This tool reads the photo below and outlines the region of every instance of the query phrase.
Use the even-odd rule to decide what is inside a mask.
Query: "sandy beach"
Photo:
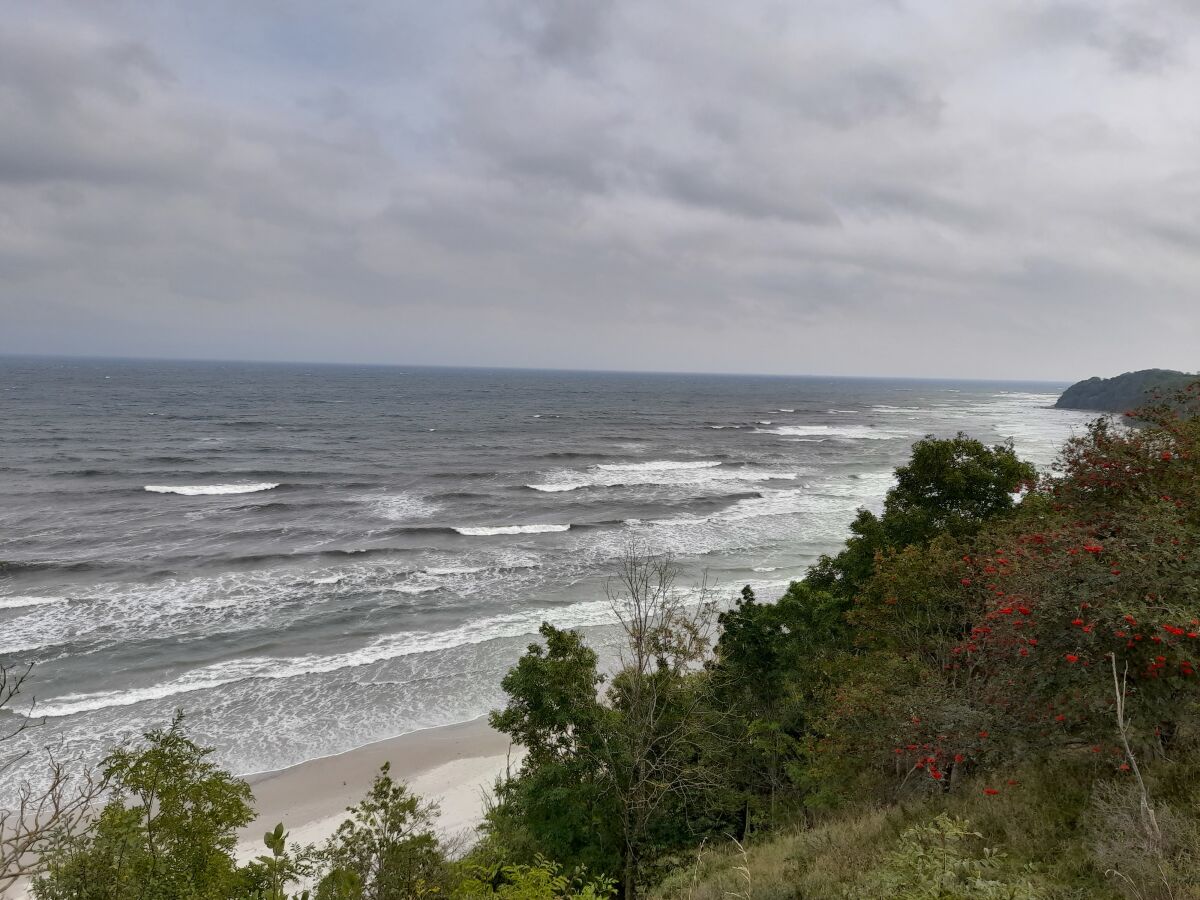
[[[283,822],[292,842],[322,844],[345,817],[346,808],[362,799],[384,762],[390,762],[392,777],[407,782],[413,791],[427,801],[439,803],[438,832],[450,845],[468,841],[482,818],[485,795],[509,764],[516,770],[522,755],[520,748],[511,747],[508,737],[490,729],[484,716],[468,722],[414,732],[280,770],[244,776],[253,789],[257,818],[241,832],[235,855],[244,862],[265,852],[261,836],[279,822]],[[27,884],[20,882],[1,895],[7,900],[27,900]]]
[[[263,853],[262,834],[282,821],[292,840],[303,844],[323,842],[345,817],[346,809],[364,796],[382,765],[390,761],[392,778],[407,782],[415,794],[440,805],[437,830],[448,841],[469,837],[482,818],[484,796],[509,764],[515,769],[520,761],[519,748],[511,747],[508,737],[491,729],[483,717],[468,722],[419,731],[371,744],[337,755],[312,760],[278,771],[245,776],[254,791],[257,819],[242,831],[237,854],[243,860]]]

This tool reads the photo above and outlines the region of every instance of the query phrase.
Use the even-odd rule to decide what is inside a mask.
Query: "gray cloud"
[[[1067,378],[1149,365],[1197,367],[1200,206],[1200,20],[1189,3],[1124,0],[1103,6],[1032,0],[1010,5],[820,0],[799,10],[780,2],[635,4],[629,0],[401,5],[362,1],[333,9],[314,3],[253,7],[222,2],[182,7],[47,2],[0,31],[0,351],[790,372],[922,374]]]

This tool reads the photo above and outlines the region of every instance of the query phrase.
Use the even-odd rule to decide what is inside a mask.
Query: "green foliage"
[[[586,646],[577,632],[557,629],[548,623],[543,623],[539,631],[546,645],[530,644],[527,652],[502,680],[501,685],[509,699],[505,709],[491,713],[490,720],[492,727],[511,736],[515,742],[525,747],[534,765],[555,760],[568,760],[576,754],[603,714],[596,700],[596,690],[604,679],[597,671],[597,655]]]
[[[607,772],[596,761],[612,716],[597,699],[597,689],[604,679],[597,671],[597,656],[575,631],[560,630],[544,622],[539,631],[546,645],[533,643],[501,683],[509,699],[505,708],[490,714],[491,725],[528,749],[520,775],[497,785],[497,804],[488,813],[484,831],[498,852],[528,863],[543,854],[548,858],[570,859],[595,871],[614,871],[620,867],[620,835],[615,800],[606,782]]]
[[[1196,376],[1172,370],[1148,369],[1123,374],[1112,378],[1104,379],[1095,377],[1073,384],[1063,393],[1054,406],[1058,408],[1096,410],[1119,413],[1140,408],[1153,401],[1153,393],[1169,393],[1186,388],[1191,383],[1195,381]]]
[[[264,844],[271,853],[259,856],[242,870],[246,894],[254,900],[309,900],[310,892],[306,890],[296,894],[289,894],[287,887],[302,878],[307,878],[314,874],[315,868],[313,847],[302,848],[295,844],[290,851],[287,846],[287,836],[283,824],[279,823],[270,831],[264,833]]]
[[[244,883],[232,857],[237,830],[253,818],[250,787],[216,766],[209,758],[214,750],[198,746],[185,735],[182,713],[177,715],[169,728],[146,732],[144,746],[114,750],[104,761],[104,774],[111,788],[110,799],[91,826],[81,834],[66,835],[46,860],[46,873],[34,883],[34,895],[41,900],[211,900],[234,896]]]
[[[348,809],[350,817],[342,822],[321,853],[321,859],[329,869],[317,887],[316,900],[395,900],[436,895],[442,891],[445,879],[444,858],[432,828],[438,807],[423,802],[390,777],[390,764],[384,763],[368,794],[359,804]]]
[[[814,587],[852,598],[872,577],[877,553],[925,544],[940,534],[959,539],[975,534],[989,519],[1013,509],[1013,494],[1036,478],[1034,467],[1018,458],[1010,444],[989,447],[961,433],[952,439],[926,438],[914,444],[909,464],[896,469],[896,483],[886,495],[882,517],[862,509],[850,527],[852,533],[843,551],[834,557],[822,557],[806,580]]]
[[[1011,873],[1002,852],[979,845],[983,835],[969,830],[969,823],[942,813],[929,822],[912,826],[901,835],[898,845],[888,853],[881,866],[864,877],[856,887],[859,897],[893,898],[897,900],[1039,900],[1043,895],[1035,889],[1027,872]]]
[[[488,866],[472,866],[467,875],[457,886],[453,896],[457,898],[506,898],[510,900],[606,900],[616,895],[614,882],[607,878],[588,878],[585,870],[567,875],[559,864],[538,858],[533,865],[511,864]]]

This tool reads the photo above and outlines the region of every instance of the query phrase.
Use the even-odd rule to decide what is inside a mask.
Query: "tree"
[[[743,796],[743,813],[738,836],[744,840],[751,829],[753,809],[765,785],[768,820],[776,819],[776,798],[781,785],[783,764],[795,744],[786,720],[795,704],[788,704],[796,667],[787,619],[792,608],[785,603],[767,604],[759,602],[747,584],[735,602],[735,607],[718,615],[721,634],[708,668],[714,703],[728,712],[722,729],[727,740],[717,744],[725,750],[723,763],[732,787]]]
[[[444,857],[433,829],[437,805],[423,802],[390,776],[390,764],[384,763],[368,794],[357,806],[349,808],[350,817],[340,824],[321,855],[329,870],[318,886],[316,900],[405,900],[439,893],[444,879]]]
[[[896,470],[896,484],[887,492],[881,517],[862,509],[850,527],[852,534],[841,554],[822,557],[805,580],[814,587],[852,598],[872,576],[877,553],[924,545],[940,534],[960,539],[975,534],[988,520],[1014,509],[1014,494],[1037,478],[1035,468],[1017,457],[1010,443],[990,447],[961,433],[951,439],[924,438],[913,445],[910,462]]]
[[[708,709],[698,683],[698,670],[707,650],[712,606],[702,589],[699,603],[693,603],[675,587],[679,569],[669,557],[653,557],[632,546],[626,551],[608,588],[609,601],[624,638],[617,671],[602,702],[596,692],[604,679],[596,672],[597,658],[577,634],[542,625],[546,647],[534,644],[502,682],[509,699],[505,708],[492,714],[491,723],[530,750],[516,779],[501,786],[499,808],[490,816],[494,831],[516,804],[522,821],[548,856],[584,861],[593,871],[612,871],[606,867],[619,860],[624,898],[635,898],[643,865],[658,828],[669,818],[687,820],[671,802],[688,805],[715,782],[701,764]],[[684,821],[674,824],[674,833],[687,826]]]
[[[80,834],[67,834],[47,854],[45,873],[34,882],[34,895],[41,900],[199,900],[222,900],[234,894],[241,882],[233,856],[237,829],[253,820],[250,787],[209,760],[214,748],[199,747],[185,735],[182,712],[177,714],[169,728],[147,731],[143,747],[114,749],[104,761],[103,772],[110,798],[97,819]]]
[[[14,785],[15,801],[13,809],[0,809],[0,896],[20,878],[36,875],[40,870],[41,856],[58,836],[71,833],[82,823],[91,805],[103,790],[103,782],[87,771],[73,778],[65,760],[59,758],[51,747],[45,747],[47,775],[39,786],[27,781]],[[8,730],[0,733],[0,779],[4,779],[15,766],[30,755],[30,750],[4,751],[23,733],[40,725],[41,721],[33,717],[34,707],[19,711],[13,708],[32,667],[0,666],[0,711],[7,711],[15,717],[16,723]]]
[[[629,547],[621,559],[617,575],[609,583],[607,596],[627,641],[620,652],[621,667],[607,695],[613,711],[599,737],[596,760],[606,768],[618,806],[624,851],[622,891],[626,900],[636,898],[645,846],[653,819],[670,797],[693,798],[717,782],[699,763],[707,734],[704,695],[686,675],[703,661],[709,646],[708,630],[714,608],[702,586],[698,603],[692,605],[675,586],[680,570],[670,556],[652,557],[636,546]]]
[[[517,777],[500,780],[496,790],[497,804],[486,814],[485,837],[500,856],[530,863],[540,854],[550,858],[571,860],[594,871],[611,872],[620,864],[620,845],[614,796],[607,790],[608,772],[595,764],[596,743],[609,715],[596,694],[605,677],[597,673],[597,657],[577,632],[558,629],[544,622],[538,631],[544,643],[533,643],[500,683],[508,698],[506,708],[491,712],[490,724],[528,750]]]

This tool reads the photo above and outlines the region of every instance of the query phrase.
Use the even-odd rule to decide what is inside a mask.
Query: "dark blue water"
[[[1084,414],[1048,409],[1062,385],[1051,385],[110,361],[0,359],[0,662],[35,661],[34,686],[49,727],[72,743],[91,748],[187,709],[194,728],[239,772],[271,768],[419,728],[474,717],[498,702],[498,681],[543,619],[607,634],[604,580],[630,540],[676,555],[691,577],[703,572],[727,595],[748,581],[770,596],[842,538],[857,506],[877,507],[914,438],[963,430],[989,442],[1013,438],[1022,454],[1045,466]]]

